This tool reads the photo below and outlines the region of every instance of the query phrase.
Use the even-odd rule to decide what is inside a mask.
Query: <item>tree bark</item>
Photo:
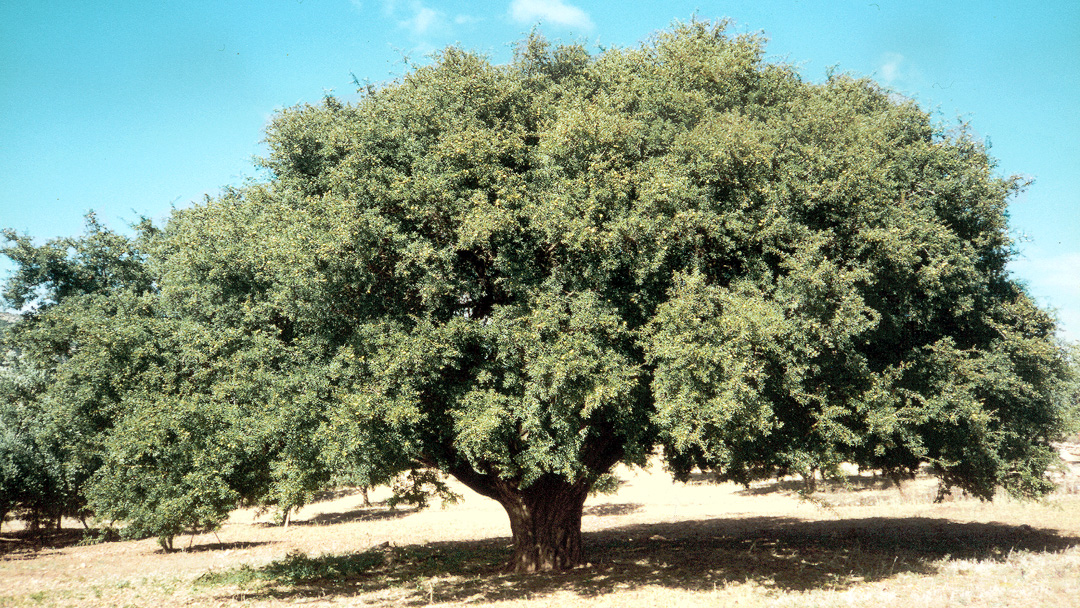
[[[584,479],[571,483],[557,475],[547,474],[526,488],[520,488],[517,480],[503,479],[493,474],[481,474],[466,465],[453,468],[450,472],[466,486],[484,496],[494,499],[504,507],[510,520],[514,550],[506,569],[511,572],[528,573],[570,569],[582,563],[581,519],[590,484]]]
[[[446,459],[453,463],[440,468],[437,459],[429,457],[421,460],[428,466],[442,469],[479,494],[497,501],[504,507],[510,520],[514,550],[506,569],[512,572],[527,573],[570,569],[583,563],[581,524],[584,504],[592,482],[585,476],[571,482],[556,474],[546,473],[525,488],[521,487],[520,479],[505,479],[492,470],[480,471],[464,459],[452,457]],[[621,441],[608,428],[597,425],[597,440],[584,451],[582,462],[588,470],[599,474],[608,472],[623,456]]]
[[[509,516],[513,538],[514,552],[506,569],[519,573],[565,570],[580,565],[582,561],[582,545],[581,522],[584,502],[588,493],[588,484],[582,481],[573,484],[555,476],[547,476],[524,489],[507,487],[501,488],[499,500]]]

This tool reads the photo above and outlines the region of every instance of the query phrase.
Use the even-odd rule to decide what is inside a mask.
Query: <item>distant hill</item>
[[[0,312],[0,329],[6,328],[8,326],[18,321],[20,317],[17,314],[5,312]]]

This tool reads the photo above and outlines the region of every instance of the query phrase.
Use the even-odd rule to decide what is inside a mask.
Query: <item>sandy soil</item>
[[[618,469],[621,486],[616,494],[591,497],[583,520],[588,566],[567,574],[524,577],[499,574],[497,567],[509,544],[507,517],[498,504],[455,485],[463,501],[422,511],[386,509],[380,492],[372,492],[373,506],[365,507],[360,493],[344,491],[295,514],[288,529],[271,524],[269,516],[250,510],[237,511],[218,532],[176,539],[182,551],[163,553],[154,539],[76,546],[77,529],[35,550],[12,522],[5,523],[0,533],[0,606],[180,606],[379,605],[500,602],[536,606],[575,604],[602,605],[713,604],[720,599],[751,605],[814,605],[812,601],[870,605],[899,585],[907,598],[954,575],[975,587],[1002,586],[991,566],[999,566],[1021,600],[1055,602],[1080,588],[1080,488],[1074,483],[1043,503],[1022,503],[1002,497],[990,504],[957,496],[935,504],[936,480],[918,479],[897,487],[885,480],[852,474],[846,484],[829,486],[808,501],[797,494],[798,482],[762,483],[748,489],[698,478],[686,484],[673,482],[657,465],[646,470]],[[386,554],[386,564],[368,574],[296,584],[262,581],[205,583],[210,573],[227,574],[245,566],[256,572],[299,552],[311,558],[356,555],[373,548]],[[1050,583],[1025,588],[1023,569],[1057,571]],[[942,592],[966,587],[950,583]]]

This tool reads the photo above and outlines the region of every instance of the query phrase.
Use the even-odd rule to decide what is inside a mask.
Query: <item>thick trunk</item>
[[[520,488],[520,479],[505,479],[492,470],[477,469],[463,459],[452,458],[455,464],[442,468],[469,488],[500,503],[506,511],[510,521],[514,547],[508,570],[521,573],[570,569],[583,563],[581,525],[584,504],[592,483],[584,477],[571,482],[556,474],[546,474],[524,488]],[[598,426],[596,441],[583,452],[582,462],[588,470],[598,473],[608,472],[624,456],[620,440],[609,429]],[[431,457],[424,460],[429,466],[438,467],[438,462]]]
[[[582,563],[581,521],[584,502],[589,489],[585,482],[572,484],[554,476],[540,480],[523,490],[515,488],[502,488],[498,499],[509,515],[513,539],[514,552],[507,569],[520,573],[570,569]]]
[[[497,501],[504,507],[510,520],[514,550],[513,556],[507,566],[508,571],[523,573],[569,569],[582,563],[581,522],[583,507],[590,485],[585,479],[571,483],[556,475],[546,475],[524,489],[518,487],[516,480],[506,480],[492,474],[478,474],[470,467],[461,466],[453,469],[452,474],[467,486],[481,494]]]

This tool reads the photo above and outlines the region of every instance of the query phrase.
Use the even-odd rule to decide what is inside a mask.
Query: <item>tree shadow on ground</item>
[[[175,549],[169,553],[198,553],[225,550],[235,550],[246,549],[273,544],[277,544],[278,541],[248,541],[222,542],[193,544]]]
[[[345,486],[341,487],[336,487],[322,490],[316,493],[311,503],[317,503],[331,501],[352,496],[362,496],[363,492],[363,488],[352,486]]]
[[[640,510],[644,507],[638,503],[620,503],[616,504],[602,504],[590,506],[584,508],[583,515],[588,516],[596,516],[601,517],[626,515]]]
[[[337,512],[321,513],[305,519],[291,519],[289,526],[321,526],[353,522],[376,521],[402,518],[416,513],[418,510],[412,507],[391,509],[376,506],[364,507],[343,512]],[[283,527],[283,522],[259,522],[253,525],[261,527]]]
[[[339,513],[322,513],[305,520],[294,520],[291,525],[303,526],[308,525],[328,525],[344,523],[367,521],[375,521],[404,518],[417,512],[417,510],[412,508],[404,509],[361,508]]]
[[[7,559],[28,559],[49,554],[50,550],[62,549],[90,541],[97,542],[106,542],[118,540],[118,536],[115,531],[107,528],[102,529],[90,528],[62,528],[58,529],[41,529],[36,531],[28,529],[0,532],[0,555]]]
[[[22,530],[0,533],[0,556],[4,559],[34,559],[52,554],[59,550],[83,544],[95,544],[120,541],[121,537],[114,528],[62,528],[58,529],[36,531]],[[245,541],[183,544],[184,535],[176,536],[177,548],[171,551],[158,550],[163,553],[191,553],[250,548],[275,543],[275,541]]]
[[[857,492],[869,490],[884,490],[897,487],[897,481],[889,477],[881,476],[847,475],[839,479],[833,478],[816,481],[816,490],[820,492],[827,492],[833,490],[839,490],[851,492]],[[746,496],[757,496],[778,493],[794,493],[805,492],[808,486],[806,481],[799,479],[785,479],[737,490],[736,494]]]
[[[584,535],[588,565],[565,573],[529,575],[501,574],[500,566],[510,555],[509,539],[436,543],[398,548],[385,545],[359,554],[310,557],[297,553],[258,569],[248,568],[246,577],[202,581],[208,584],[239,584],[247,587],[233,598],[255,599],[260,596],[282,600],[337,594],[345,596],[396,589],[395,605],[425,605],[432,601],[495,601],[519,599],[563,590],[589,597],[649,585],[706,592],[729,583],[755,582],[762,586],[793,591],[843,588],[904,573],[935,574],[942,559],[1005,561],[1015,551],[1056,552],[1080,545],[1080,539],[1030,527],[991,523],[958,523],[932,518],[876,518],[834,521],[805,521],[775,516],[628,526]]]

